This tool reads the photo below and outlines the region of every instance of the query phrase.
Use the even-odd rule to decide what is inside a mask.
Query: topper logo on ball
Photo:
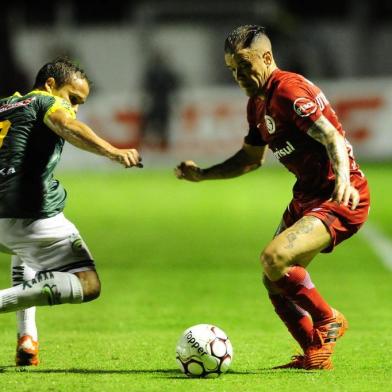
[[[185,337],[189,344],[191,344],[192,349],[193,348],[196,348],[199,353],[203,356],[204,355],[208,353],[200,346],[200,345],[193,336],[192,333],[192,331],[189,331],[187,335]]]

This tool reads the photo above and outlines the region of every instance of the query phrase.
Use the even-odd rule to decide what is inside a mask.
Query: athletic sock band
[[[274,283],[283,291],[285,295],[289,297],[292,301],[310,314],[314,323],[333,317],[333,310],[323,298],[315,287],[306,269],[300,266],[292,266],[289,270],[283,277]]]
[[[24,309],[33,306],[37,306],[54,305],[66,303],[81,303],[83,300],[83,289],[79,279],[76,275],[62,272],[50,272],[42,271],[37,273],[34,279],[26,281],[19,285],[11,288],[0,291],[0,312],[9,312]]]

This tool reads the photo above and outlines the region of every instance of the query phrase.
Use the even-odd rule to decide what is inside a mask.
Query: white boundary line
[[[360,231],[370,245],[378,256],[379,256],[381,261],[388,270],[392,271],[392,239],[387,236],[377,227],[371,223],[367,222],[361,231]]]

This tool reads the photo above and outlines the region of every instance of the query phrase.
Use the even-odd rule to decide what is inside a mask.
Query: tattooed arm
[[[262,165],[264,161],[266,152],[266,147],[261,147],[244,144],[242,148],[234,155],[222,163],[215,165],[205,169],[202,169],[192,161],[185,161],[176,167],[175,172],[177,178],[197,182],[209,179],[224,179],[236,177],[244,174],[256,169]]]
[[[310,136],[319,142],[325,147],[332,165],[333,170],[335,174],[335,186],[332,199],[338,203],[343,203],[346,207],[351,201],[351,209],[354,210],[357,206],[359,202],[359,192],[350,184],[350,164],[347,149],[344,138],[330,122],[326,117],[322,116],[309,128],[308,133]]]

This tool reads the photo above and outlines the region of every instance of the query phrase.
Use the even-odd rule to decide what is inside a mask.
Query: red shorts
[[[368,185],[366,179],[362,178],[359,184],[353,184],[359,192],[360,196],[360,201],[356,209],[352,210],[347,206],[340,205],[335,202],[316,199],[309,201],[305,203],[295,199],[292,200],[283,215],[283,220],[287,228],[292,225],[297,221],[304,216],[314,216],[318,218],[323,222],[330,234],[332,241],[330,246],[322,251],[324,253],[332,252],[334,247],[357,232],[367,219],[370,205],[370,195]]]

